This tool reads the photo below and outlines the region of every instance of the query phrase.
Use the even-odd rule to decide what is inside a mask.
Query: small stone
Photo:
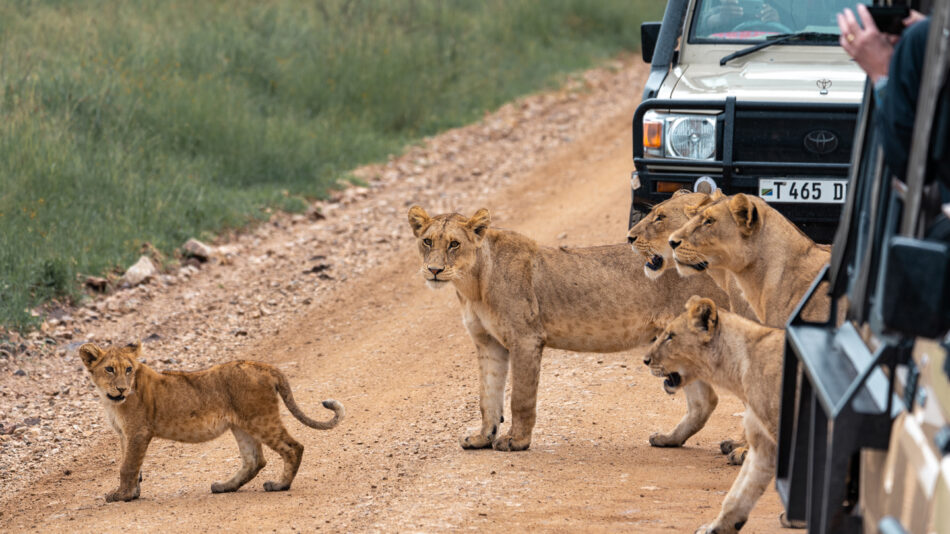
[[[151,334],[142,340],[147,343],[157,341],[161,339],[161,336],[155,333]]]
[[[108,287],[108,279],[102,277],[92,276],[87,276],[84,282],[85,287],[97,292],[105,292]]]
[[[202,262],[208,261],[214,255],[214,250],[206,244],[191,237],[182,247],[182,250],[186,256],[195,258]]]
[[[12,373],[16,376],[18,376],[22,377],[27,375],[27,374],[24,370],[20,369],[19,369]]]
[[[38,417],[29,417],[24,420],[24,424],[27,426],[35,426],[39,424],[40,422],[40,418]]]
[[[119,281],[119,286],[124,287],[134,287],[146,281],[152,277],[158,274],[158,270],[147,256],[141,256],[138,261],[125,272]]]

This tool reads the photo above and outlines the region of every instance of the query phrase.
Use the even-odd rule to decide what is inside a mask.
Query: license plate
[[[782,179],[759,179],[759,197],[769,203],[812,203],[829,204],[844,203],[847,192],[847,180],[840,180]]]

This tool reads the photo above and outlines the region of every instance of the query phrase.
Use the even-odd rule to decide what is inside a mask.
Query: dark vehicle
[[[854,8],[854,0],[669,0],[662,23],[651,22],[641,25],[643,59],[652,63],[641,104],[633,117],[633,153],[636,170],[632,177],[631,227],[655,204],[679,189],[720,188],[727,194],[745,193],[763,197],[819,242],[831,242],[847,191],[847,173],[857,115],[865,76],[838,45],[839,30],[834,16],[847,6]]]
[[[934,3],[906,182],[884,171],[871,89],[867,88],[856,134],[849,191],[828,267],[815,282],[805,301],[823,286],[839,306],[848,306],[842,323],[834,311],[825,323],[809,323],[796,313],[789,322],[786,338],[776,486],[786,510],[786,522],[807,526],[809,532],[843,534],[865,532],[891,533],[950,533],[950,242],[950,85],[946,82],[950,66],[950,2]]]

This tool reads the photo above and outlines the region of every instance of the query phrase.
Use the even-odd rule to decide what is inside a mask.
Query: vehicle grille
[[[738,163],[742,161],[812,163],[849,163],[857,113],[846,112],[822,113],[798,111],[749,110],[737,109],[733,136],[733,160]]]

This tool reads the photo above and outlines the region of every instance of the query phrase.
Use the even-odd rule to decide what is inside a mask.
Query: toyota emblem
[[[832,153],[838,146],[838,137],[830,131],[826,130],[813,130],[805,135],[803,141],[805,149],[812,153],[822,155]]]

